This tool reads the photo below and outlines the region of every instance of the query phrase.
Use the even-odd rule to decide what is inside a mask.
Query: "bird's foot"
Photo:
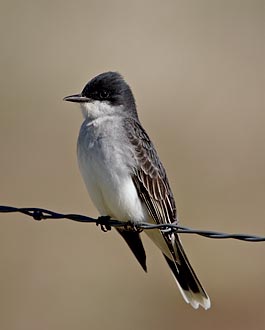
[[[129,221],[124,224],[124,229],[130,231],[137,232],[139,233],[143,231],[143,229],[141,228],[135,223],[131,221]]]
[[[104,232],[110,231],[111,230],[111,226],[109,222],[110,218],[110,216],[99,216],[97,220],[96,225],[101,227],[101,230]]]

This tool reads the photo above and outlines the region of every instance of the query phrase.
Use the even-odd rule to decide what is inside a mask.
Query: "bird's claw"
[[[104,232],[110,231],[111,229],[111,225],[109,224],[110,216],[99,216],[97,220],[96,225],[101,227],[101,230]]]
[[[138,226],[138,225],[131,221],[129,221],[124,224],[124,229],[130,231],[137,232],[139,233],[143,231],[143,229]]]

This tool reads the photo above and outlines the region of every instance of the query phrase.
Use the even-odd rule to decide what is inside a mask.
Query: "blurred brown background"
[[[165,165],[177,203],[182,224],[190,227],[240,233],[265,234],[265,169],[264,34],[264,0],[134,1],[2,1],[0,13],[0,41],[1,93],[0,130],[1,138],[0,205],[45,207],[60,212],[73,212],[97,216],[97,212],[91,204],[78,171],[75,152],[77,135],[82,119],[77,106],[61,102],[64,96],[80,91],[86,82],[96,74],[109,70],[117,70],[123,74],[135,93],[141,120],[154,142]],[[36,222],[21,215],[0,215],[0,328],[4,330],[113,329],[117,330],[136,329],[265,329],[265,279],[264,243],[251,243],[228,240],[221,241],[194,236],[182,235],[185,247],[194,267],[212,299],[212,309],[195,311],[183,301],[164,261],[158,250],[145,238],[149,272],[145,274],[115,231],[105,234],[93,225],[77,223],[65,220]]]

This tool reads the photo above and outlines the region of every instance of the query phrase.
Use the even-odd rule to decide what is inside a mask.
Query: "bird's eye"
[[[103,90],[99,92],[99,95],[101,99],[105,99],[109,96],[109,92],[105,90]]]

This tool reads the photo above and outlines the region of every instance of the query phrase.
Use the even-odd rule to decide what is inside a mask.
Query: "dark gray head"
[[[83,113],[88,117],[94,118],[103,116],[105,115],[118,114],[128,117],[138,118],[136,108],[134,97],[130,88],[119,73],[115,72],[106,72],[97,76],[88,82],[81,93],[79,94],[68,96],[63,99],[67,101],[80,103]]]

